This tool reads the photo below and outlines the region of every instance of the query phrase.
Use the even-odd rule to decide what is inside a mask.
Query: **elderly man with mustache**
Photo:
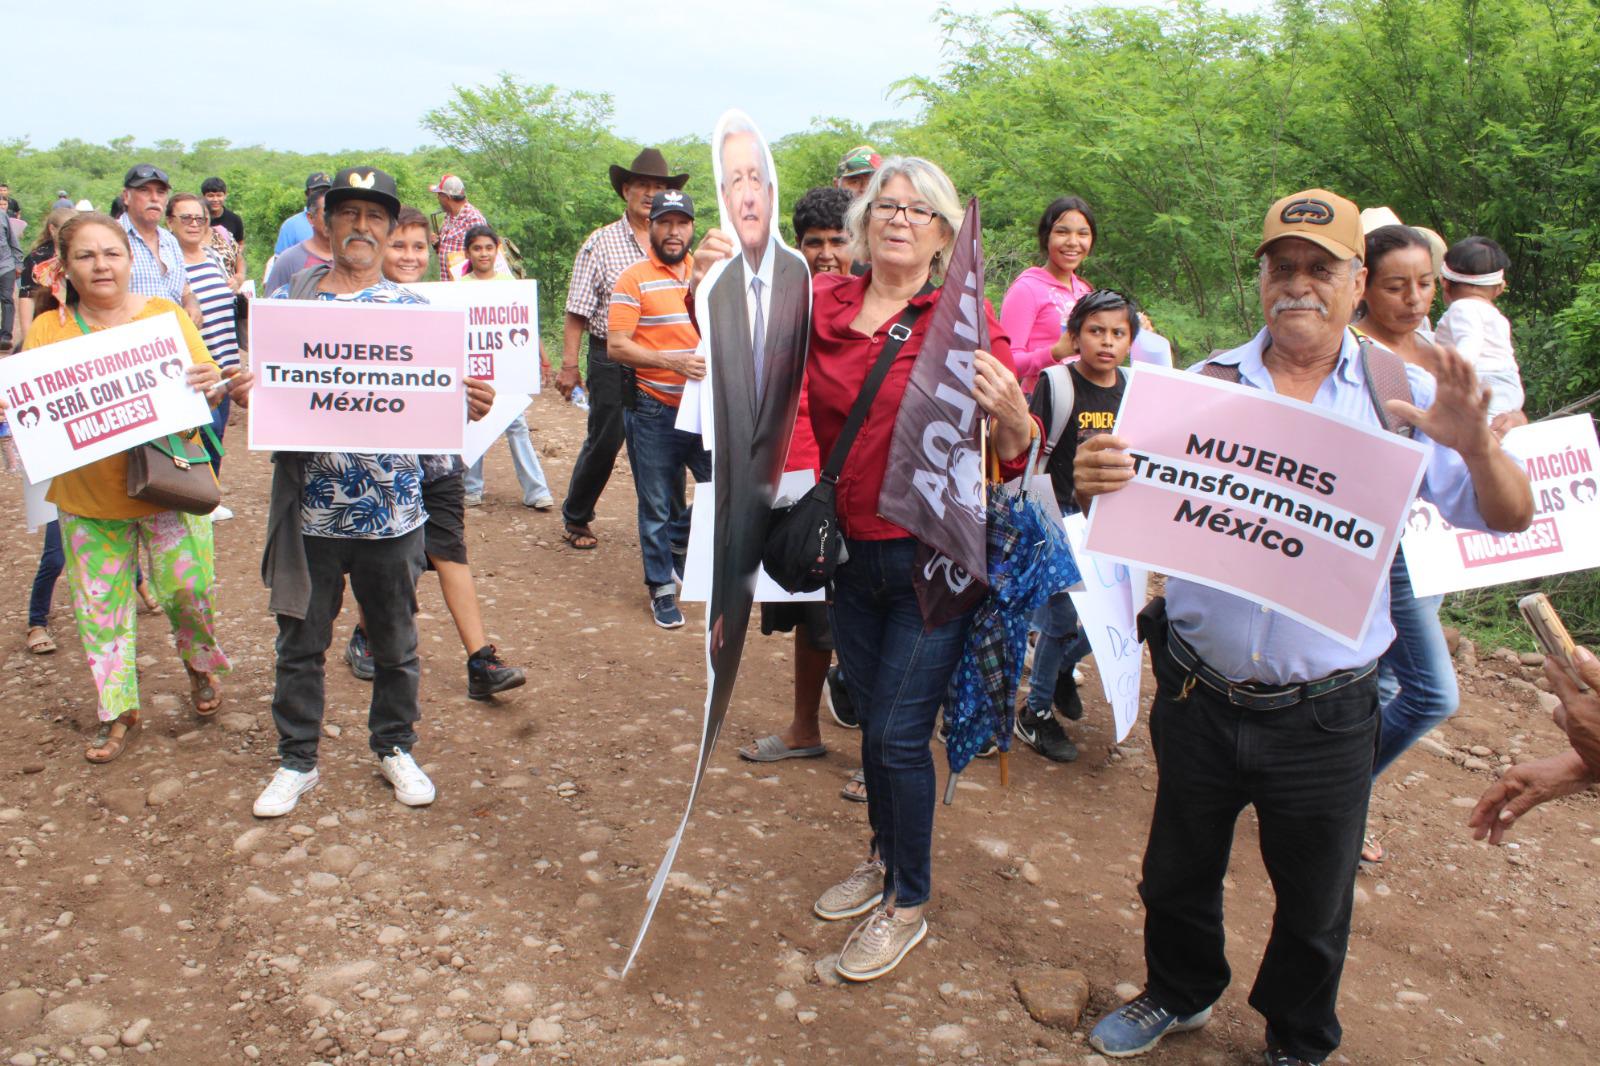
[[[1268,1066],[1320,1063],[1340,1045],[1336,997],[1350,930],[1352,898],[1380,722],[1375,667],[1394,635],[1387,609],[1377,610],[1361,647],[1353,649],[1240,596],[1174,578],[1141,618],[1158,684],[1149,724],[1160,777],[1139,889],[1145,908],[1146,988],[1095,1026],[1089,1043],[1102,1053],[1122,1058],[1147,1051],[1166,1035],[1204,1026],[1231,976],[1224,953],[1223,888],[1237,817],[1247,804],[1256,808],[1262,856],[1277,896],[1272,931],[1248,1002],[1265,1017]],[[1199,371],[1276,394],[1368,424],[1410,431],[1432,448],[1420,493],[1457,526],[1508,531],[1526,529],[1534,511],[1527,477],[1488,429],[1488,395],[1465,358],[1444,347],[1436,377],[1358,339],[1347,326],[1365,285],[1363,233],[1355,203],[1315,188],[1285,197],[1269,210],[1257,254],[1265,328],[1243,346],[1212,356]],[[1105,434],[1080,447],[1073,469],[1081,501],[1122,488],[1133,476],[1128,440]]]
[[[346,574],[362,614],[376,672],[368,720],[371,747],[399,802],[413,807],[433,803],[436,788],[411,755],[418,712],[419,679],[416,584],[425,566],[421,463],[414,454],[277,453],[262,574],[272,591],[269,607],[277,614],[276,683],[271,709],[278,732],[281,766],[254,804],[254,815],[264,818],[286,815],[319,780],[317,758],[324,706],[325,655],[340,608]],[[393,177],[372,167],[341,169],[325,197],[323,208],[334,261],[301,271],[271,298],[418,305],[425,300],[382,276],[385,251],[401,210]],[[469,415],[481,419],[492,402],[492,390],[468,379]]]

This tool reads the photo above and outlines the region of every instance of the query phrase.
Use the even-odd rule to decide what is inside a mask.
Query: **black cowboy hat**
[[[668,165],[662,153],[657,148],[646,148],[637,155],[630,167],[626,168],[613,163],[609,169],[610,181],[618,195],[622,196],[623,183],[642,178],[651,178],[663,180],[669,189],[682,189],[689,177],[688,173],[673,175],[668,174]]]

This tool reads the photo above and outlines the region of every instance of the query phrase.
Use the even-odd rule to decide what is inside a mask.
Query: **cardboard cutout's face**
[[[745,253],[753,261],[758,260],[769,241],[773,211],[774,187],[765,174],[764,147],[756,136],[747,132],[734,132],[724,138],[721,154],[723,206]]]

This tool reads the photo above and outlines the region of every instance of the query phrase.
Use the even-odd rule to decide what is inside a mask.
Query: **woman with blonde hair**
[[[855,260],[871,263],[863,276],[822,273],[813,278],[813,304],[805,389],[819,453],[830,454],[874,365],[892,338],[898,345],[844,462],[836,487],[837,516],[848,549],[835,574],[830,617],[836,648],[860,721],[872,841],[852,873],[818,897],[812,911],[825,921],[865,917],[846,940],[835,967],[849,981],[870,981],[891,972],[928,933],[924,912],[932,892],[932,845],[936,776],[930,745],[939,709],[961,656],[974,611],[926,628],[913,580],[919,543],[907,530],[878,515],[879,495],[899,488],[885,485],[891,438],[912,370],[943,292],[943,275],[965,212],[953,184],[937,165],[917,157],[888,158],[845,215]],[[1014,372],[1010,345],[993,308],[984,303],[992,344],[974,354],[972,396],[989,420],[988,439],[1007,477],[1021,475],[1036,425]],[[715,258],[734,249],[726,234],[713,229],[696,255],[696,283]]]

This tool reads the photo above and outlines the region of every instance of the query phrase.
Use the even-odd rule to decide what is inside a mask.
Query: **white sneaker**
[[[394,748],[392,754],[380,760],[381,771],[394,788],[396,799],[407,806],[425,806],[431,804],[436,796],[435,787],[423,770],[417,765],[410,754],[398,748]]]
[[[1072,677],[1075,684],[1081,685],[1084,681],[1084,676],[1082,673],[1081,669],[1075,666],[1072,671]]]
[[[306,772],[299,772],[280,766],[264,790],[260,793],[253,806],[253,814],[259,818],[273,818],[285,815],[296,807],[301,796],[315,787],[319,781],[319,774],[316,768]]]
[[[213,522],[219,522],[229,520],[235,517],[233,512],[224,505],[219,503],[209,516]]]

